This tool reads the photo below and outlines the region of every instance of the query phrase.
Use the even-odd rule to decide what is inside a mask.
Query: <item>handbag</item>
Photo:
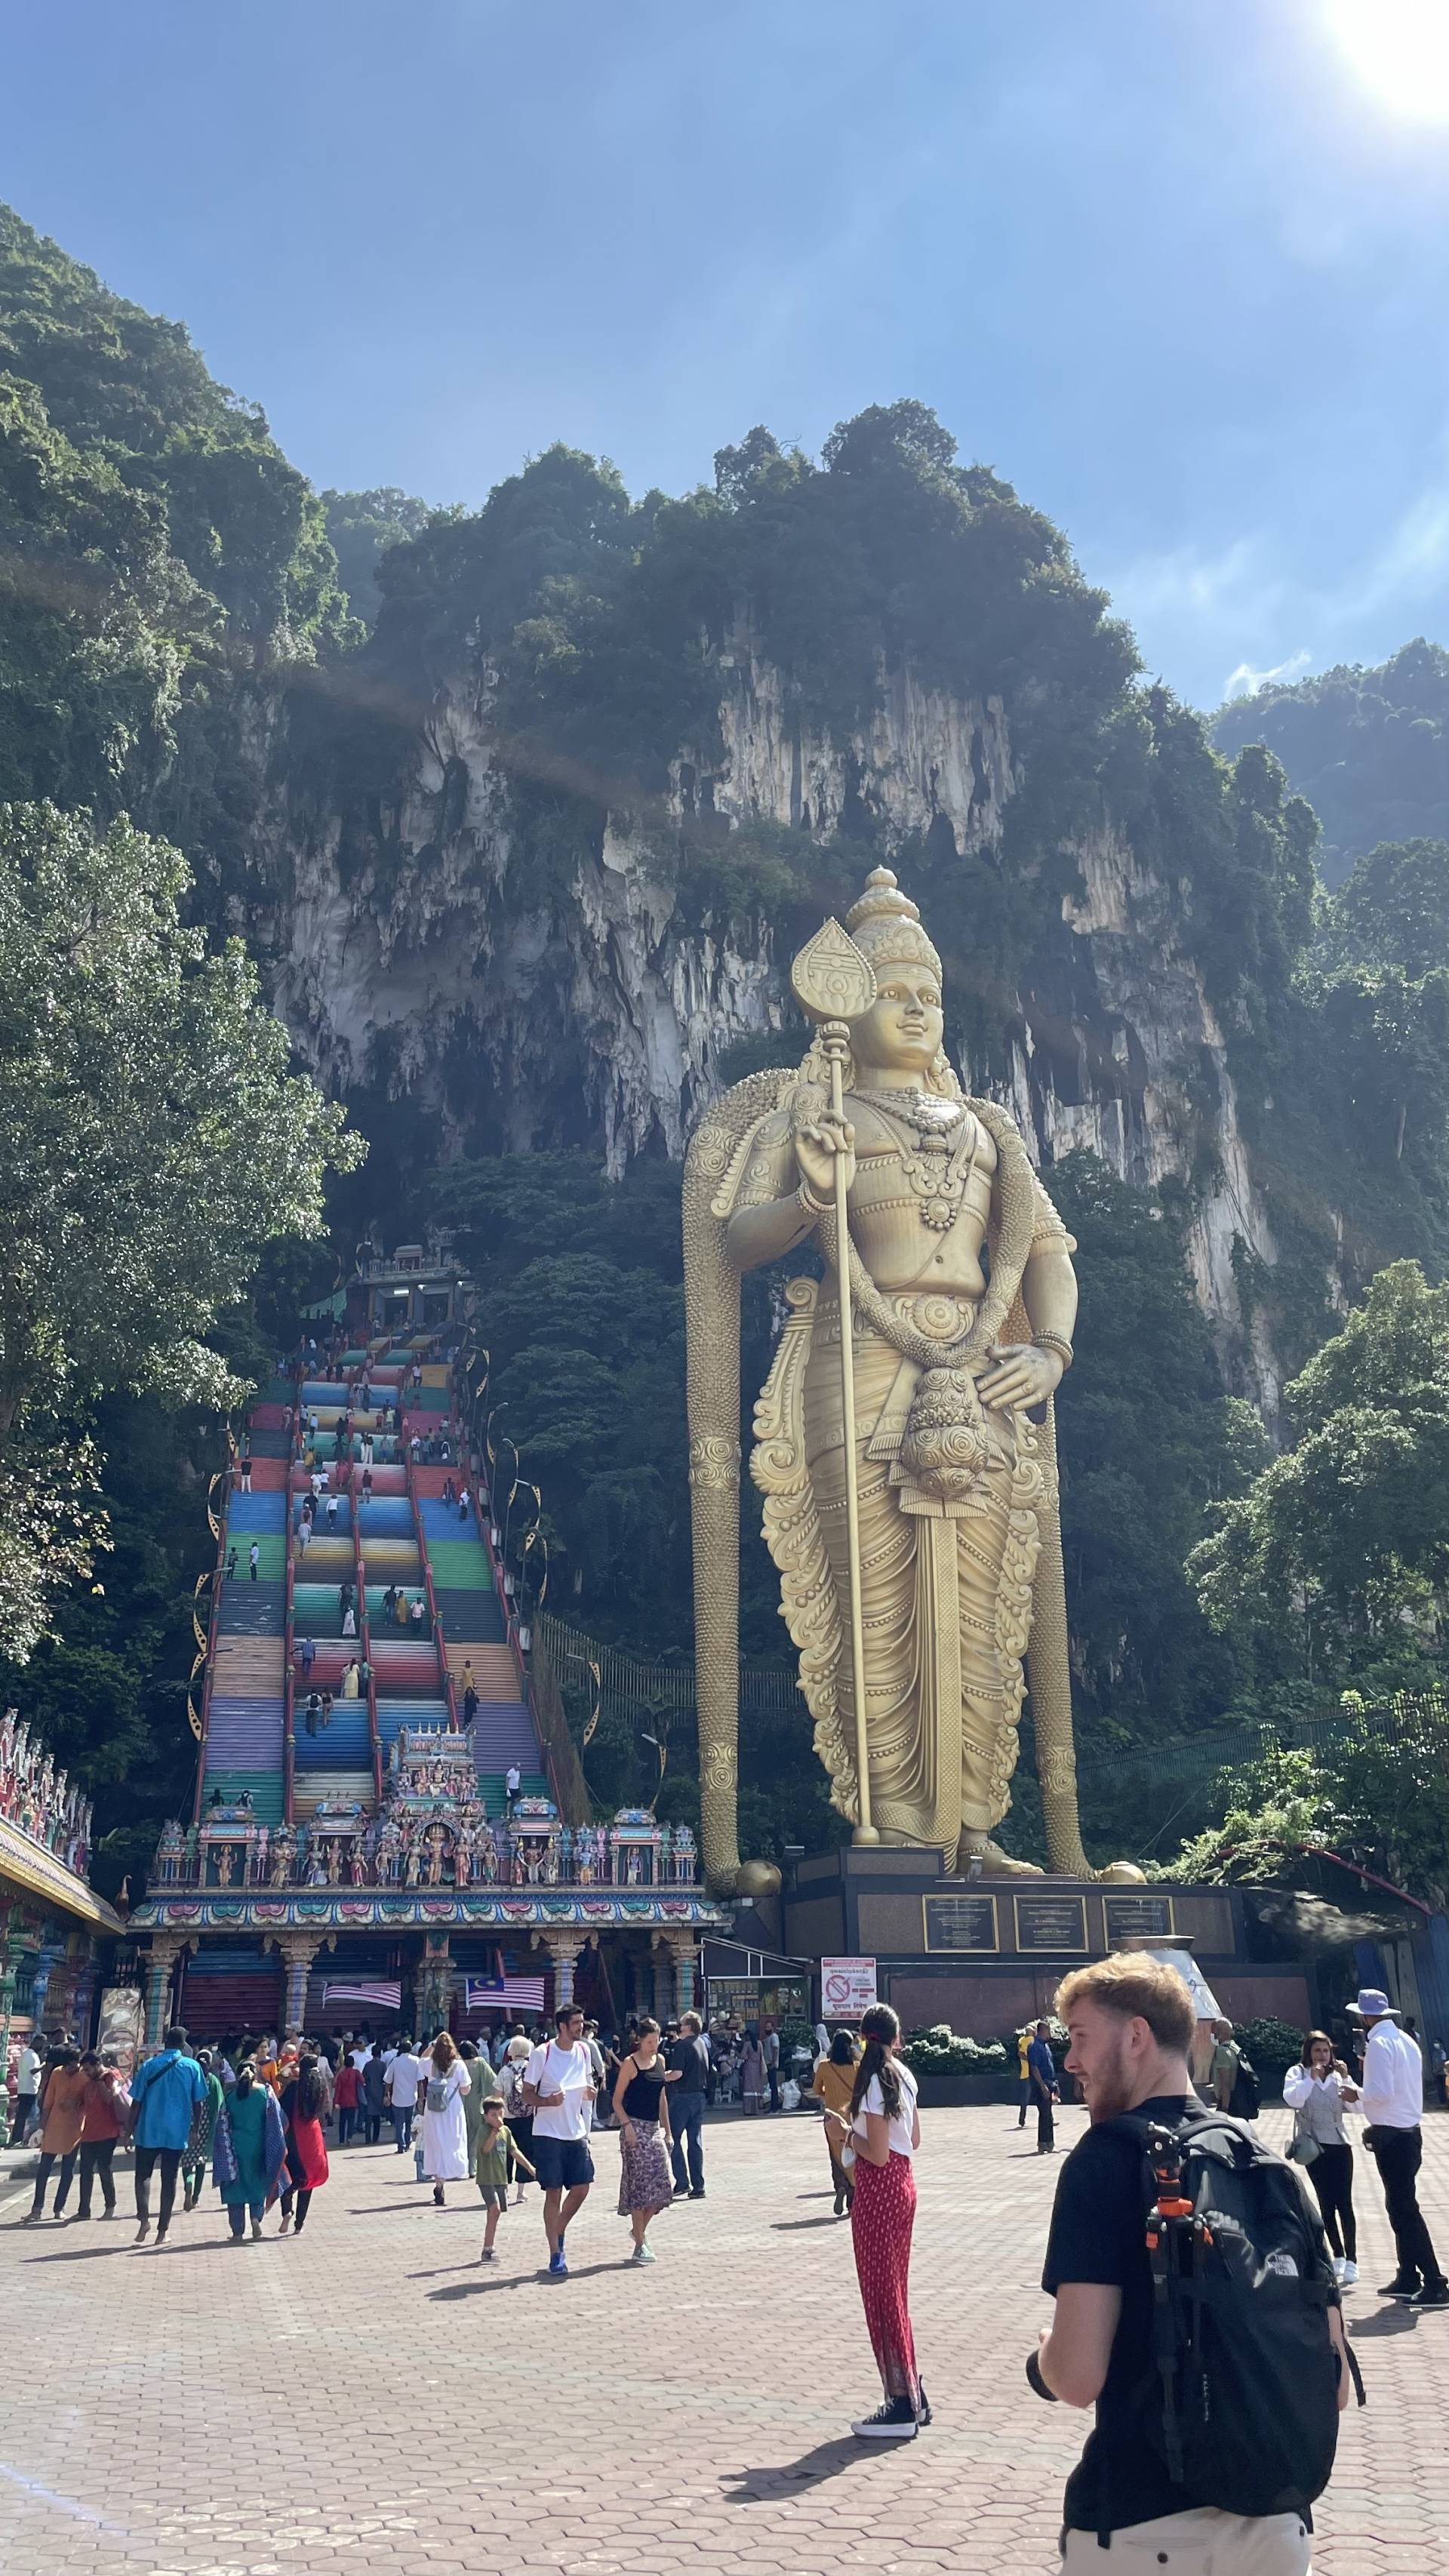
[[[1322,2151],[1321,2143],[1308,2132],[1296,2119],[1295,2128],[1285,2151],[1288,2159],[1307,2169],[1316,2161]]]

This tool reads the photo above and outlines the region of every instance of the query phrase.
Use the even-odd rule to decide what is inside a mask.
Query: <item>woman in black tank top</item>
[[[618,2212],[631,2218],[634,2242],[633,2262],[651,2264],[656,2257],[646,2238],[650,2218],[671,2203],[673,2195],[666,2071],[659,2047],[659,2024],[648,2018],[640,2026],[633,2052],[623,2061],[613,2095],[614,2110],[621,2123],[621,2179]]]

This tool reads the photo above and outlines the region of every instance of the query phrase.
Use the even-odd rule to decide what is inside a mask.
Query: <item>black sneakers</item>
[[[917,2415],[908,2397],[901,2396],[886,2400],[874,2413],[853,2423],[851,2427],[853,2434],[860,2438],[903,2441],[915,2438],[918,2430]]]
[[[1426,2286],[1415,2294],[1410,2303],[1414,2312],[1449,2307],[1449,2281],[1441,2280],[1436,2283]]]
[[[1381,2288],[1380,2295],[1402,2300],[1411,2300],[1419,2294],[1419,2283],[1414,2278],[1407,2281],[1397,2277]]]

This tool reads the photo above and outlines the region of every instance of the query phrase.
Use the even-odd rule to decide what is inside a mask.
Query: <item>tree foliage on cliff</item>
[[[99,839],[87,818],[44,806],[0,807],[0,1364],[0,1476],[4,1476],[0,1582],[9,1616],[0,1641],[22,1656],[42,1633],[56,1576],[86,1570],[90,1532],[74,1507],[93,1482],[86,1453],[70,1430],[104,1391],[126,1387],[169,1404],[232,1405],[244,1387],[205,1339],[221,1308],[236,1302],[273,1237],[320,1232],[325,1172],[352,1167],[362,1151],[337,1110],[290,1069],[287,1033],[261,1003],[255,969],[237,940],[216,954],[179,916],[189,874],[179,853],[118,821]]]
[[[1244,1493],[1217,1507],[1214,1527],[1189,1559],[1189,1572],[1212,1627],[1240,1639],[1264,1678],[1295,1677],[1334,1688],[1368,1676],[1379,1689],[1415,1679],[1441,1650],[1449,1583],[1449,1287],[1431,1285],[1414,1262],[1384,1268],[1359,1307],[1284,1393],[1294,1444],[1267,1465]]]
[[[1342,666],[1293,684],[1272,684],[1221,709],[1213,722],[1214,740],[1230,756],[1251,742],[1264,744],[1279,757],[1295,790],[1307,797],[1324,826],[1323,869],[1329,885],[1337,885],[1359,857],[1380,841],[1449,837],[1449,652],[1421,637],[1405,645],[1381,667]]]
[[[0,800],[48,798],[181,831],[201,866],[238,841],[234,693],[252,671],[277,657],[307,665],[354,642],[319,499],[272,442],[264,415],[214,382],[184,330],[110,293],[95,276],[0,205]]]
[[[426,504],[392,485],[352,493],[327,488],[320,495],[327,535],[336,556],[338,580],[353,615],[370,629],[376,618],[382,598],[376,575],[379,560],[386,547],[421,535],[433,514]]]

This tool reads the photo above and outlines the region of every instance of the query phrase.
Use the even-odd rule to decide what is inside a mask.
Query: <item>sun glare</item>
[[[1366,86],[1397,114],[1423,121],[1449,121],[1449,7],[1444,0],[1327,0],[1327,20],[1335,39]]]

